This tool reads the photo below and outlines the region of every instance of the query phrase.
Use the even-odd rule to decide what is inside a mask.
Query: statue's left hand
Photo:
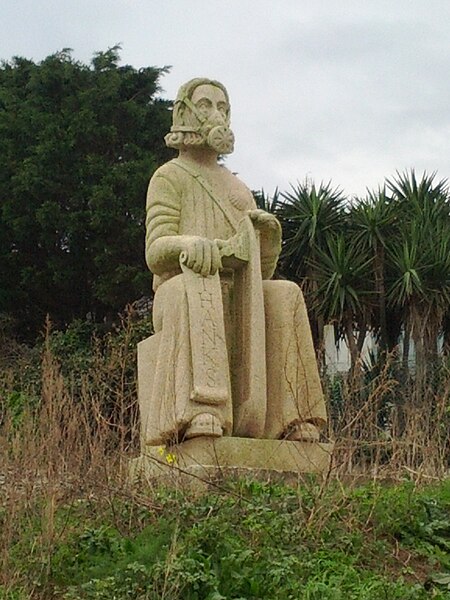
[[[261,268],[263,279],[270,279],[273,275],[279,255],[281,251],[281,225],[277,218],[272,214],[260,209],[248,210],[248,215],[253,225],[254,229],[260,232]]]
[[[265,211],[261,209],[254,209],[248,211],[248,215],[253,223],[254,227],[257,229],[264,229],[268,228],[276,230],[280,230],[280,224],[277,218],[272,214]]]

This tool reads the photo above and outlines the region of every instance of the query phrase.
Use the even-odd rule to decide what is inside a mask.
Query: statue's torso
[[[193,162],[177,158],[165,164],[156,171],[150,182],[147,199],[147,232],[146,239],[147,249],[157,239],[164,236],[190,235],[213,239],[228,239],[235,234],[238,224],[248,211],[255,208],[255,202],[249,189],[234,175],[224,167],[217,165],[213,168],[201,168]],[[154,277],[154,290],[163,281],[180,272],[176,265],[175,270]]]
[[[197,165],[176,159],[164,165],[155,173],[154,180],[163,177],[171,184],[174,203],[179,211],[178,235],[196,235],[212,239],[218,238],[227,239],[235,233],[237,225],[248,210],[255,208],[255,202],[249,189],[234,175],[226,168],[218,165],[212,169],[200,169]],[[218,204],[222,206],[223,210],[219,208]]]

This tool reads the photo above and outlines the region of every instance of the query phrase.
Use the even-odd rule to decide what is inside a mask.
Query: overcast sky
[[[236,136],[236,151],[226,162],[253,189],[263,188],[271,194],[276,186],[283,190],[306,177],[340,186],[349,195],[364,195],[367,187],[376,188],[385,178],[410,167],[437,173],[439,178],[450,177],[450,0],[6,0],[4,0],[0,0],[0,59],[19,55],[39,61],[64,47],[71,47],[75,58],[89,63],[93,53],[121,43],[122,63],[137,67],[171,65],[171,72],[161,80],[164,95],[173,99],[180,84],[197,75],[221,80],[229,90],[232,106],[232,126]]]

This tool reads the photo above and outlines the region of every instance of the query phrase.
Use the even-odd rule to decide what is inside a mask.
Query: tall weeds
[[[136,343],[151,331],[149,324],[135,323],[129,316],[115,333],[93,338],[81,349],[74,350],[70,333],[52,332],[48,323],[39,356],[16,345],[0,365],[0,591],[14,587],[19,576],[14,548],[30,527],[39,529],[39,539],[32,544],[30,559],[38,571],[37,581],[44,581],[53,551],[68,524],[57,517],[58,507],[94,497],[114,511],[116,500],[125,497],[136,507],[152,505],[153,500],[130,488],[126,478],[129,460],[139,452],[139,435],[136,384]],[[329,437],[337,443],[332,474],[335,478],[351,477],[426,480],[438,479],[447,472],[450,440],[450,365],[444,361],[430,372],[424,394],[419,400],[414,392],[414,375],[406,376],[394,355],[380,367],[366,368],[361,377],[324,376],[323,383],[330,409]]]
[[[395,355],[391,355],[381,366],[376,364],[364,368],[359,376],[349,377],[345,374],[324,379],[324,386],[331,412],[330,427],[330,437],[336,441],[335,460],[336,473],[340,475],[358,475],[398,480],[406,477],[414,479],[439,479],[448,472],[450,456],[450,365],[444,357],[438,365],[429,366],[426,377],[427,385],[421,397],[416,394],[414,372],[404,373]]]
[[[34,550],[41,555],[33,557],[45,569],[55,541],[64,526],[55,522],[55,515],[58,505],[93,496],[109,499],[127,492],[126,477],[128,460],[137,449],[138,438],[137,421],[135,329],[130,318],[123,320],[119,333],[93,339],[90,345],[78,351],[81,367],[67,371],[67,361],[73,366],[73,356],[66,356],[58,333],[53,334],[48,323],[39,359],[29,366],[31,373],[25,373],[23,364],[15,356],[4,357],[0,377],[0,542],[1,569],[0,585],[13,582],[14,564],[11,550],[29,524],[38,522],[42,538]]]

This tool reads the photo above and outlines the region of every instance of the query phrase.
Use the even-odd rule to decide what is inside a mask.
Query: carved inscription
[[[214,314],[213,297],[212,293],[207,291],[206,286],[206,279],[203,277],[203,290],[199,292],[200,304],[203,313],[201,320],[201,336],[202,362],[205,369],[207,386],[212,388],[217,385],[217,330]]]
[[[227,350],[226,346],[220,280],[219,275],[204,277],[193,272],[182,263],[189,310],[193,383],[192,399],[198,402],[212,404],[223,403],[230,400],[230,387]]]

